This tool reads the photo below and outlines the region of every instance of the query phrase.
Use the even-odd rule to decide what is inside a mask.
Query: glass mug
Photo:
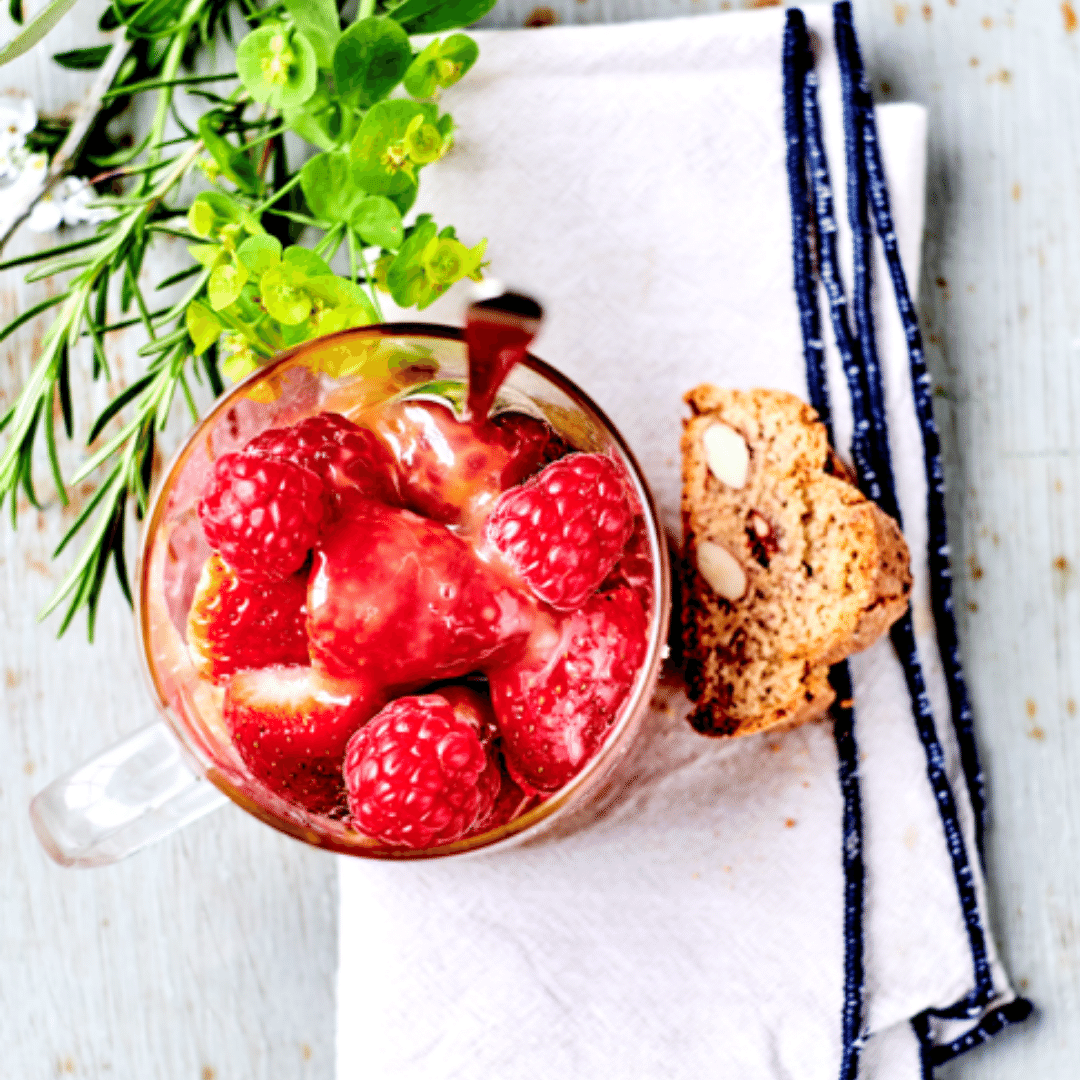
[[[512,371],[498,392],[493,413],[510,410],[542,419],[575,450],[608,453],[621,462],[644,521],[652,574],[647,650],[633,686],[602,746],[575,777],[545,800],[504,824],[429,850],[389,846],[354,831],[346,821],[307,812],[253,778],[233,746],[221,717],[221,692],[197,674],[185,641],[183,628],[202,566],[210,551],[198,523],[196,505],[216,457],[239,449],[267,428],[286,426],[323,410],[351,415],[389,401],[415,396],[454,401],[464,396],[468,367],[462,330],[430,324],[387,324],[346,331],[309,342],[278,357],[225,395],[192,433],[165,474],[147,515],[138,570],[136,614],[144,671],[163,718],[53,782],[33,799],[30,818],[47,853],[63,865],[94,866],[116,862],[231,800],[266,823],[307,843],[354,856],[407,859],[458,854],[540,835],[559,820],[585,808],[628,749],[647,712],[665,655],[670,604],[670,576],[667,547],[650,494],[635,459],[612,424],[577,386],[530,353]]]

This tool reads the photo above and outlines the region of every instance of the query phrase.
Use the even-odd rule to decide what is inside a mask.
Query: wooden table
[[[997,940],[1014,981],[1038,1004],[1038,1017],[944,1070],[948,1076],[966,1078],[1073,1077],[1080,1054],[1080,865],[1073,846],[1080,817],[1077,704],[1080,699],[1080,446],[1073,411],[1080,403],[1080,302],[1071,296],[1080,275],[1080,35],[1073,3],[937,0],[927,4],[856,0],[856,19],[878,100],[922,101],[930,110],[928,217],[920,302],[949,469],[950,516],[963,644],[990,793],[989,865]],[[57,1076],[330,1080],[334,1073],[336,882],[333,858],[279,836],[231,806],[123,864],[88,872],[65,871],[50,863],[31,832],[26,805],[47,779],[148,720],[129,612],[114,585],[107,588],[95,646],[86,646],[78,626],[59,643],[34,618],[62,574],[49,560],[66,516],[55,504],[0,533],[1,805],[9,823],[0,845],[4,884],[0,897],[0,1074],[27,1080]],[[83,5],[49,38],[46,49],[0,72],[0,88],[28,91],[43,111],[77,103],[88,80],[49,63],[48,53],[97,41],[97,5]],[[504,0],[486,23],[498,26],[685,15],[743,5],[692,0]],[[28,331],[0,345],[0,406],[10,401],[30,362],[36,337]],[[3,320],[45,293],[8,274],[0,299]],[[84,416],[102,391],[78,389]],[[122,375],[125,344],[114,355]]]

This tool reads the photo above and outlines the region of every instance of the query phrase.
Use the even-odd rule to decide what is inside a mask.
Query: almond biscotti
[[[911,587],[908,549],[897,523],[861,494],[828,444],[825,430],[811,407],[787,392],[763,389],[740,391],[701,385],[685,396],[692,413],[682,436],[684,553],[684,643],[688,690],[696,706],[690,722],[705,734],[736,736],[821,717],[835,696],[827,680],[830,666],[876,641],[906,608]]]

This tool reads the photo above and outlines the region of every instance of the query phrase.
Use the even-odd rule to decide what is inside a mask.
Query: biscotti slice
[[[778,725],[798,723],[822,715],[835,697],[827,681],[830,665],[873,644],[906,608],[911,586],[908,550],[896,522],[861,494],[834,453],[813,409],[789,393],[772,390],[737,391],[702,385],[685,395],[692,412],[683,432],[684,636],[688,690],[697,707],[691,719],[697,730],[720,735],[743,735]]]

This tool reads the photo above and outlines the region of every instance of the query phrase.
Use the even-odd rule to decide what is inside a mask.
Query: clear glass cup
[[[101,865],[118,860],[231,800],[274,828],[313,845],[356,856],[407,859],[454,855],[537,835],[587,805],[624,756],[645,717],[665,656],[670,603],[668,550],[650,494],[636,461],[614,426],[577,386],[530,353],[511,373],[497,395],[494,412],[512,410],[543,419],[576,450],[608,452],[622,462],[642,512],[652,569],[648,647],[634,684],[600,750],[567,785],[506,824],[437,848],[419,850],[388,846],[354,831],[347,822],[307,812],[253,779],[232,744],[221,716],[222,691],[198,676],[186,646],[184,628],[200,571],[210,552],[198,522],[196,505],[214,461],[270,427],[281,427],[323,410],[353,415],[395,398],[436,395],[452,401],[465,393],[468,364],[461,330],[429,324],[386,324],[334,334],[289,351],[227,393],[187,440],[162,478],[146,521],[137,581],[136,614],[146,676],[163,719],[50,784],[32,801],[31,816],[38,836],[52,857],[65,865]]]

